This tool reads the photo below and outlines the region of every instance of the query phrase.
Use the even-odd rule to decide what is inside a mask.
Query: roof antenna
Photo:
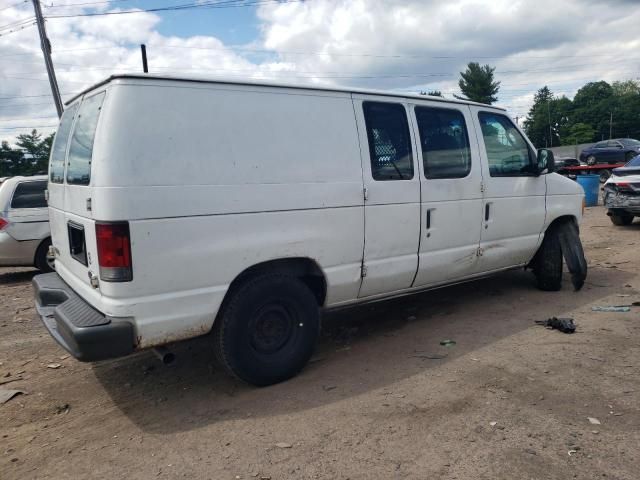
[[[148,73],[148,67],[146,49],[146,45],[144,44],[140,44],[141,49],[142,59],[143,71],[144,73]]]

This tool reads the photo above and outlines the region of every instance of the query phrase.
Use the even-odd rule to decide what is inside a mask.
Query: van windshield
[[[85,99],[80,107],[69,149],[67,175],[67,183],[72,184],[88,185],[90,180],[91,163],[94,139],[100,111],[105,93],[101,93]]]
[[[53,183],[62,183],[64,178],[64,168],[68,139],[75,114],[78,107],[78,102],[64,112],[53,143],[50,161],[50,181]]]

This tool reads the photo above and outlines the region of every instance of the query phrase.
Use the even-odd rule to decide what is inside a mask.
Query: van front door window
[[[492,177],[507,176],[524,176],[533,174],[535,170],[534,157],[523,137],[510,120],[503,115],[485,112],[479,112],[479,118],[489,165],[489,172]]]

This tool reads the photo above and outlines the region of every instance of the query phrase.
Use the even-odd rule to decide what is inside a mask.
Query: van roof
[[[210,84],[226,84],[256,86],[262,86],[286,88],[306,90],[329,91],[348,93],[388,96],[403,98],[412,98],[425,100],[425,96],[430,100],[487,107],[494,108],[499,110],[506,111],[505,108],[474,102],[468,100],[450,99],[439,97],[372,89],[360,89],[356,88],[324,86],[297,84],[250,79],[244,80],[217,78],[206,78],[179,76],[163,75],[135,74],[114,74],[99,82],[85,89],[81,92],[70,99],[64,104],[68,105],[78,98],[91,91],[116,79],[132,79],[166,81],[179,81]]]

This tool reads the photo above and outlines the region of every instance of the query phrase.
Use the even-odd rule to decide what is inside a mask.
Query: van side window
[[[100,111],[105,94],[102,92],[84,100],[80,107],[69,149],[67,175],[67,183],[72,184],[88,185],[90,180],[91,163],[94,139]]]
[[[63,183],[64,177],[64,171],[68,140],[74,117],[78,107],[78,102],[64,112],[56,134],[52,149],[50,160],[50,181],[53,183]]]
[[[47,202],[45,198],[45,190],[47,186],[47,181],[30,181],[28,182],[23,182],[18,184],[14,192],[11,202],[10,208],[47,208]]]
[[[423,157],[424,170],[426,179],[462,178],[467,176],[471,170],[471,160],[470,147],[467,130],[463,114],[459,110],[425,107],[416,107],[415,112],[418,126]]]
[[[373,102],[364,102],[363,107],[367,132],[370,155],[371,167],[373,179],[382,181],[391,180],[408,180],[413,178],[413,160],[410,136],[405,108],[402,104]]]
[[[489,165],[489,172],[492,177],[509,176],[527,176],[535,173],[535,157],[524,138],[516,128],[508,117],[496,113],[480,112],[479,119]]]

